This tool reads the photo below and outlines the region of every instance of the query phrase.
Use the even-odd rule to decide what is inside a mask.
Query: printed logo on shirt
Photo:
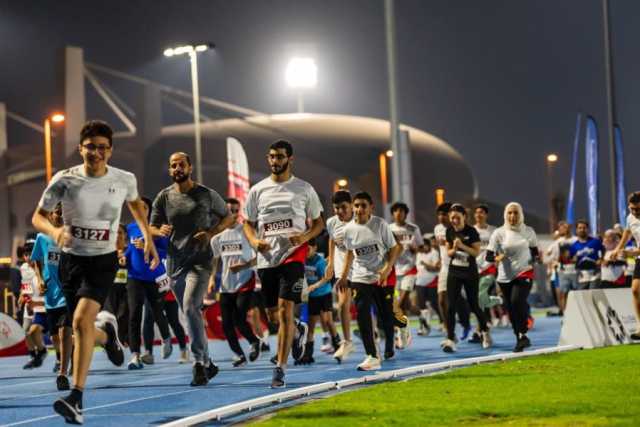
[[[373,254],[377,254],[379,253],[379,249],[377,245],[373,243],[373,245],[364,246],[359,248],[354,249],[357,256],[365,256]]]

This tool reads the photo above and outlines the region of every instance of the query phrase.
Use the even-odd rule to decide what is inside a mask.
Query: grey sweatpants
[[[172,288],[179,304],[186,317],[188,333],[190,338],[190,348],[195,362],[207,363],[209,359],[208,348],[208,340],[206,334],[204,322],[201,311],[203,303],[203,299],[206,293],[209,279],[211,272],[210,270],[201,266],[196,266],[174,279],[172,283]]]

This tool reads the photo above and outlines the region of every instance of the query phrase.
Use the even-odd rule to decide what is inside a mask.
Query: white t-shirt
[[[403,225],[399,225],[394,222],[391,222],[390,227],[398,243],[402,245],[403,249],[395,264],[396,274],[400,276],[411,274],[417,274],[416,269],[416,254],[409,249],[412,245],[418,247],[424,244],[421,232],[418,226],[408,222]]]
[[[41,303],[38,305],[34,305],[33,310],[34,313],[44,313],[46,310],[44,306],[44,296],[40,293],[38,281],[36,273],[33,267],[29,263],[25,262],[19,268],[21,276],[21,294],[29,296],[34,303]]]
[[[486,260],[486,250],[489,244],[490,238],[494,231],[495,231],[496,227],[488,224],[486,228],[482,228],[476,225],[474,227],[477,231],[480,237],[481,245],[480,250],[481,250],[476,260],[478,267],[478,271],[481,273],[488,269],[492,264]]]
[[[448,270],[450,262],[450,258],[447,251],[446,234],[447,227],[442,224],[437,224],[434,228],[434,235],[439,248],[441,263],[441,268],[440,272],[444,274],[448,273]]]
[[[91,256],[102,255],[116,251],[117,230],[121,215],[122,207],[125,201],[131,202],[139,199],[136,176],[131,173],[108,165],[106,174],[100,177],[91,177],[86,175],[84,165],[78,165],[56,173],[45,190],[39,203],[39,208],[49,211],[53,210],[58,202],[62,202],[64,226],[68,228],[72,236],[71,246],[62,248],[63,252],[81,256]]]
[[[280,183],[268,177],[264,179],[252,187],[248,194],[245,206],[245,215],[248,221],[256,224],[257,237],[266,241],[271,245],[271,250],[267,253],[259,252],[257,259],[257,268],[267,268],[279,266],[296,248],[291,243],[288,237],[304,233],[307,229],[306,219],[318,219],[322,212],[322,206],[314,188],[307,182],[292,176],[288,181]]]
[[[498,271],[497,282],[506,283],[512,281],[520,274],[531,269],[531,253],[530,248],[537,247],[537,238],[534,230],[531,227],[524,225],[521,231],[516,231],[504,226],[497,228],[491,237],[487,250],[494,252],[496,255],[504,253],[505,257],[498,265]]]
[[[344,232],[345,228],[350,221],[342,222],[336,214],[327,220],[326,227],[329,236],[333,241],[335,245],[333,255],[334,275],[337,280],[341,277],[344,266],[344,262],[347,252],[347,251],[344,245]],[[348,276],[348,280],[352,280],[352,270],[350,270]]]
[[[435,280],[438,276],[438,272],[428,271],[422,263],[423,262],[427,264],[434,265],[439,261],[440,257],[439,251],[433,248],[431,248],[430,252],[426,253],[422,252],[418,252],[416,256],[417,270],[418,272],[416,282],[416,286],[426,286]]]
[[[378,272],[383,266],[388,256],[388,251],[396,245],[396,240],[389,226],[382,218],[375,216],[371,216],[370,220],[365,224],[358,224],[355,220],[351,222],[345,227],[344,235],[345,249],[353,251],[354,259],[352,266],[352,281],[358,283],[372,284],[378,282],[380,278]]]
[[[640,249],[640,219],[635,217],[632,213],[627,216],[627,229],[630,231],[638,246]]]
[[[244,233],[242,224],[236,224],[236,225],[213,237],[210,243],[214,257],[220,257],[222,261],[221,293],[234,293],[243,285],[250,281],[254,272],[254,268],[247,268],[235,273],[231,272],[230,268],[237,264],[243,264],[249,262],[254,258],[255,254]]]

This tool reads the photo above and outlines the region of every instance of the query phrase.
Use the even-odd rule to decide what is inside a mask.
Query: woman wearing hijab
[[[523,209],[519,203],[513,202],[506,205],[504,212],[504,225],[496,230],[492,235],[487,250],[487,260],[496,262],[498,266],[498,273],[497,282],[504,296],[504,302],[510,316],[513,330],[517,340],[514,352],[520,352],[531,345],[530,341],[527,336],[528,305],[527,300],[532,287],[534,274],[533,263],[538,257],[537,238],[534,230],[525,224]]]

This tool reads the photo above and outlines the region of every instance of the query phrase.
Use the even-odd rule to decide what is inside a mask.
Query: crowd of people
[[[410,207],[400,201],[390,206],[391,222],[374,215],[374,201],[367,192],[336,191],[332,198],[333,216],[325,215],[316,191],[309,183],[293,175],[293,146],[283,139],[271,144],[266,155],[271,175],[251,187],[243,207],[238,199],[223,199],[217,192],[192,179],[193,168],[188,153],[172,153],[167,170],[173,182],[152,200],[139,196],[135,175],[107,164],[114,150],[111,127],[100,121],[90,121],[82,128],[78,150],[84,163],[57,173],[44,191],[31,220],[39,235],[20,249],[22,284],[20,299],[31,360],[23,368],[39,368],[47,354],[43,338],[48,332],[56,351],[56,385],[70,394],[54,402],[53,409],[70,423],[82,424],[82,399],[95,345],[102,346],[115,367],[125,364],[125,348],[131,353],[127,368],[135,371],[154,362],[153,350],[157,324],[162,359],[173,354],[173,335],[179,344],[179,363],[193,362],[191,386],[205,386],[219,371],[210,354],[202,309],[206,294],[215,294],[220,307],[224,334],[235,357],[231,366],[239,368],[271,351],[267,337],[277,335],[271,388],[285,387],[286,368],[291,355],[295,364],[313,365],[316,326],[324,331],[320,351],[328,353],[340,364],[355,351],[354,335],[360,338],[366,357],[356,368],[363,371],[379,370],[383,362],[410,347],[413,340],[409,318],[415,312],[419,319],[418,336],[429,336],[437,318],[445,338],[441,343],[442,352],[454,353],[458,342],[466,340],[488,350],[493,345],[490,328],[512,324],[516,353],[532,345],[527,333],[533,324],[528,299],[534,278],[534,264],[544,258],[552,273],[560,314],[565,309],[568,292],[583,289],[632,286],[639,317],[640,265],[631,266],[640,251],[630,241],[640,242],[640,192],[630,195],[628,226],[606,230],[603,240],[589,236],[587,222],[578,221],[574,238],[568,224],[560,224],[554,244],[540,255],[535,231],[526,225],[522,205],[513,202],[506,205],[499,228],[488,224],[489,209],[485,204],[471,207],[446,202],[437,206],[434,233],[423,234],[418,226],[408,221]],[[120,225],[121,209],[126,202],[135,222]],[[239,335],[248,341],[248,355],[239,341]],[[477,321],[474,330],[470,323],[471,312]],[[354,315],[358,329],[351,329]]]

